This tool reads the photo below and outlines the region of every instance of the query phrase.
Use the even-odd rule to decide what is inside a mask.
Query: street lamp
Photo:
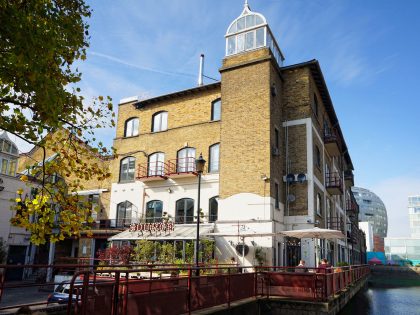
[[[199,237],[200,215],[200,200],[201,180],[201,176],[204,170],[205,165],[206,161],[204,159],[202,155],[202,153],[201,152],[199,158],[195,160],[196,170],[198,174],[198,188],[197,209],[197,226],[196,243],[195,260],[196,272],[196,276],[199,276]]]

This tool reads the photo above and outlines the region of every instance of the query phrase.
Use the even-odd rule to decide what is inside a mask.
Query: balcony
[[[193,157],[187,157],[185,158],[181,158],[170,160],[168,161],[167,166],[168,173],[166,174],[172,178],[179,178],[196,176],[197,174],[196,169],[195,158]]]
[[[343,194],[343,184],[342,179],[339,172],[331,172],[330,173],[326,173],[326,177],[325,179],[326,183],[325,185],[327,190],[329,194],[334,195],[339,195]]]
[[[139,164],[138,167],[138,174],[137,179],[143,182],[166,180],[167,178],[168,169],[167,164],[161,161],[156,161],[154,162],[150,162],[143,164]]]
[[[350,187],[354,186],[354,176],[352,170],[349,169],[344,172],[344,178],[346,187]]]
[[[327,228],[332,230],[336,230],[341,231],[344,235],[345,231],[344,226],[344,222],[342,218],[333,217],[329,217],[327,221]]]
[[[356,225],[352,223],[351,225],[351,229],[347,232],[348,243],[349,242],[353,244],[358,244],[359,240],[360,239],[362,235],[361,236],[361,231]]]
[[[341,143],[340,138],[335,129],[328,128],[324,128],[324,142],[325,148],[327,151],[331,156],[336,156],[340,155],[341,149]]]
[[[359,212],[359,207],[352,193],[350,193],[350,199],[346,201],[346,213],[350,216],[354,216],[358,214]]]

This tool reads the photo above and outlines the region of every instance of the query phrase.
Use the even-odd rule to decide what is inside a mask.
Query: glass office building
[[[366,189],[358,187],[352,187],[352,191],[357,203],[359,206],[359,221],[366,221],[372,223],[373,227],[373,234],[383,238],[387,236],[388,227],[387,216],[387,212],[384,204],[380,198],[374,193]]]
[[[385,255],[388,263],[404,265],[408,264],[414,266],[420,264],[420,238],[385,238]]]
[[[412,238],[420,238],[420,195],[416,195],[418,196],[409,196],[408,199],[409,221],[410,227],[410,233]]]

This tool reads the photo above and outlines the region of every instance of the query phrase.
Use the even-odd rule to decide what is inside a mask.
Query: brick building
[[[358,208],[350,189],[353,184],[353,165],[318,61],[314,60],[293,65],[283,66],[284,57],[263,15],[251,11],[247,3],[241,15],[231,23],[226,34],[226,55],[222,62],[220,82],[139,101],[135,98],[123,99],[119,105],[117,128],[114,145],[120,157],[111,163],[113,178],[109,216],[117,225],[124,226],[139,222],[160,222],[167,214],[175,224],[174,233],[144,236],[139,233],[126,231],[113,237],[111,241],[130,241],[140,238],[181,242],[194,238],[198,190],[194,161],[201,153],[207,162],[201,185],[201,210],[204,214],[202,233],[212,231],[225,236],[216,237],[217,256],[222,260],[233,257],[247,265],[256,263],[256,248],[262,249],[265,265],[295,265],[301,257],[310,265],[315,265],[315,248],[319,248],[321,254],[334,263],[341,261],[356,263],[362,261],[365,248],[363,235],[358,228],[357,214]],[[320,241],[315,244],[313,239],[296,240],[269,234],[289,230],[315,227],[341,230],[348,238],[336,241]],[[258,234],[260,236],[241,238],[234,234]],[[242,241],[246,246],[245,257],[241,257]]]

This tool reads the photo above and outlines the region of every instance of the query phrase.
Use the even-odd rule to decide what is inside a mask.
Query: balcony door
[[[189,147],[188,147],[178,151],[177,160],[177,172],[180,173],[192,172],[195,171],[195,158],[196,152],[195,148]]]
[[[164,158],[164,153],[160,152],[156,152],[158,153],[151,154],[149,157],[148,174],[148,176],[160,176],[164,175],[165,172],[164,167],[164,162],[165,156]]]
[[[117,206],[117,217],[116,219],[117,227],[125,227],[130,225],[131,224],[132,216],[132,209],[133,205],[130,201],[126,201],[119,203]]]

